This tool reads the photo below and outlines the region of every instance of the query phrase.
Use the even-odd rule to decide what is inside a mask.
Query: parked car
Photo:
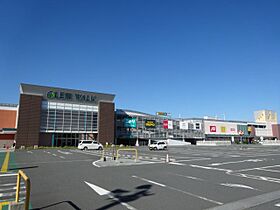
[[[149,145],[149,149],[152,150],[166,150],[167,148],[167,143],[164,141],[157,141],[159,142],[152,143]]]
[[[103,149],[103,145],[97,142],[97,141],[86,140],[82,140],[79,142],[78,149],[83,150],[87,150],[91,149],[96,150],[101,150]]]

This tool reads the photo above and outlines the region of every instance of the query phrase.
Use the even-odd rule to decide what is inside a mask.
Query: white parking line
[[[186,164],[175,162],[169,162],[170,165],[174,165],[185,166]]]
[[[233,188],[235,187],[236,188],[242,188],[254,190],[258,190],[254,188],[246,185],[240,184],[225,183],[221,183],[220,185]]]
[[[147,182],[150,183],[163,187],[166,187],[166,185],[158,183],[154,181],[143,178],[133,175],[132,177],[134,178],[138,178],[139,179]]]
[[[214,207],[207,210],[238,210],[247,209],[269,202],[276,200],[280,198],[280,191],[275,191],[273,192],[267,193],[244,199],[229,203],[225,204],[221,206]]]
[[[89,155],[100,157],[102,155],[100,154],[95,154],[91,152],[83,151],[74,150],[73,152],[84,154]]]
[[[182,160],[178,160],[175,162],[184,162],[197,161],[205,160],[209,160],[212,158],[196,158],[194,159]]]
[[[213,166],[217,166],[229,164],[241,163],[246,162],[261,162],[265,160],[263,159],[250,159],[246,160],[236,161],[227,162],[215,163],[209,164],[207,165]]]
[[[280,167],[280,165],[271,165],[269,166],[260,167],[245,169],[237,170],[234,172],[244,172],[254,170],[265,169],[269,168]]]
[[[11,174],[0,174],[0,177],[4,177],[13,176],[19,175],[17,173],[13,173]]]
[[[222,203],[217,201],[204,197],[198,195],[185,191],[179,189],[174,187],[168,186],[164,184],[163,184],[150,180],[140,177],[136,176],[131,176],[134,178],[141,179],[139,180],[145,181],[149,183],[151,183],[159,186],[165,188],[175,191],[191,196],[199,199],[207,201],[213,203],[220,205],[224,204]]]
[[[259,168],[260,169],[255,169],[257,170],[269,172],[280,173],[280,170],[273,170],[269,169]]]
[[[0,187],[0,192],[3,192],[12,190],[16,190],[17,188],[18,187],[14,187],[10,188],[5,188],[1,189]],[[25,189],[26,187],[25,186],[21,186],[21,189]]]
[[[229,173],[233,171],[229,169],[227,169],[217,168],[205,166],[195,165],[189,165],[192,167],[196,168],[200,168],[208,170],[214,170],[228,172]]]
[[[72,154],[72,153],[65,151],[58,150],[56,151],[62,154],[69,155],[67,154]]]
[[[228,173],[231,175],[237,176],[245,178],[258,180],[263,181],[278,183],[280,184],[280,179],[275,178],[271,177],[260,176],[247,174],[239,173],[235,173],[236,172],[232,173]]]
[[[186,178],[199,181],[204,181],[206,180],[196,177],[189,176],[178,174],[172,174],[174,175]]]

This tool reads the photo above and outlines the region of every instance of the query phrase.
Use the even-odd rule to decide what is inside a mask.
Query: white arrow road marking
[[[72,154],[72,153],[64,151],[58,150],[57,149],[58,152],[66,155],[71,154]]]
[[[233,188],[234,187],[238,188],[242,188],[254,190],[258,190],[256,189],[255,189],[252,187],[246,185],[238,184],[224,183],[219,184],[223,186],[232,187]]]
[[[115,201],[119,203],[123,206],[130,210],[137,210],[137,209],[130,205],[126,203],[120,201],[118,198],[114,197],[114,195],[109,191],[98,186],[85,181],[84,181],[86,184],[98,194],[102,196],[105,195],[110,196],[108,197]]]
[[[174,187],[168,186],[164,184],[163,184],[150,180],[136,176],[131,176],[134,178],[140,179],[140,180],[148,182],[165,188],[175,191],[188,195],[193,197],[207,201],[213,203],[220,205],[223,205],[223,203],[210,199],[195,194],[185,191],[182,190]]]
[[[105,195],[109,195],[110,193],[111,192],[98,186],[87,182],[85,180],[84,182],[98,194],[102,196]]]
[[[261,162],[265,160],[262,159],[250,159],[246,160],[236,161],[228,162],[216,163],[208,164],[212,166],[217,166],[229,164],[232,164],[246,162]]]
[[[96,167],[100,168],[102,166],[97,165],[97,162],[100,162],[102,160],[96,160],[98,161],[94,161],[92,164]]]

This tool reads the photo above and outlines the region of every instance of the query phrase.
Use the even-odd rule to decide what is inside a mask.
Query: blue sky
[[[0,0],[0,70],[1,76],[0,91],[0,103],[19,103],[19,82],[111,93],[116,94],[116,107],[136,110],[151,113],[162,111],[171,112],[173,117],[202,117],[206,115],[223,117],[224,112],[227,119],[253,120],[253,110],[270,109],[280,112],[280,0],[184,0],[180,1],[150,0],[91,0],[87,1],[55,0],[42,0],[27,1]]]

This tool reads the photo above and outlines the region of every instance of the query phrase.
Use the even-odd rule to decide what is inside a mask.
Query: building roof
[[[65,88],[54,87],[37,85],[20,83],[20,93],[22,94],[35,95],[41,96],[45,99],[49,99],[47,97],[49,92],[68,94],[75,96],[77,95],[86,96],[90,98],[91,97],[95,99],[94,102],[103,101],[113,102],[115,95],[113,94],[102,93],[85,91],[81,90],[77,90]],[[86,100],[82,100],[84,101],[77,101],[75,102],[92,103],[93,99],[92,101]],[[60,100],[61,102],[61,98],[54,98],[51,100]],[[74,97],[70,99],[74,99],[76,97]]]
[[[0,110],[17,110],[17,106],[19,105],[16,104],[2,103],[0,103]]]

